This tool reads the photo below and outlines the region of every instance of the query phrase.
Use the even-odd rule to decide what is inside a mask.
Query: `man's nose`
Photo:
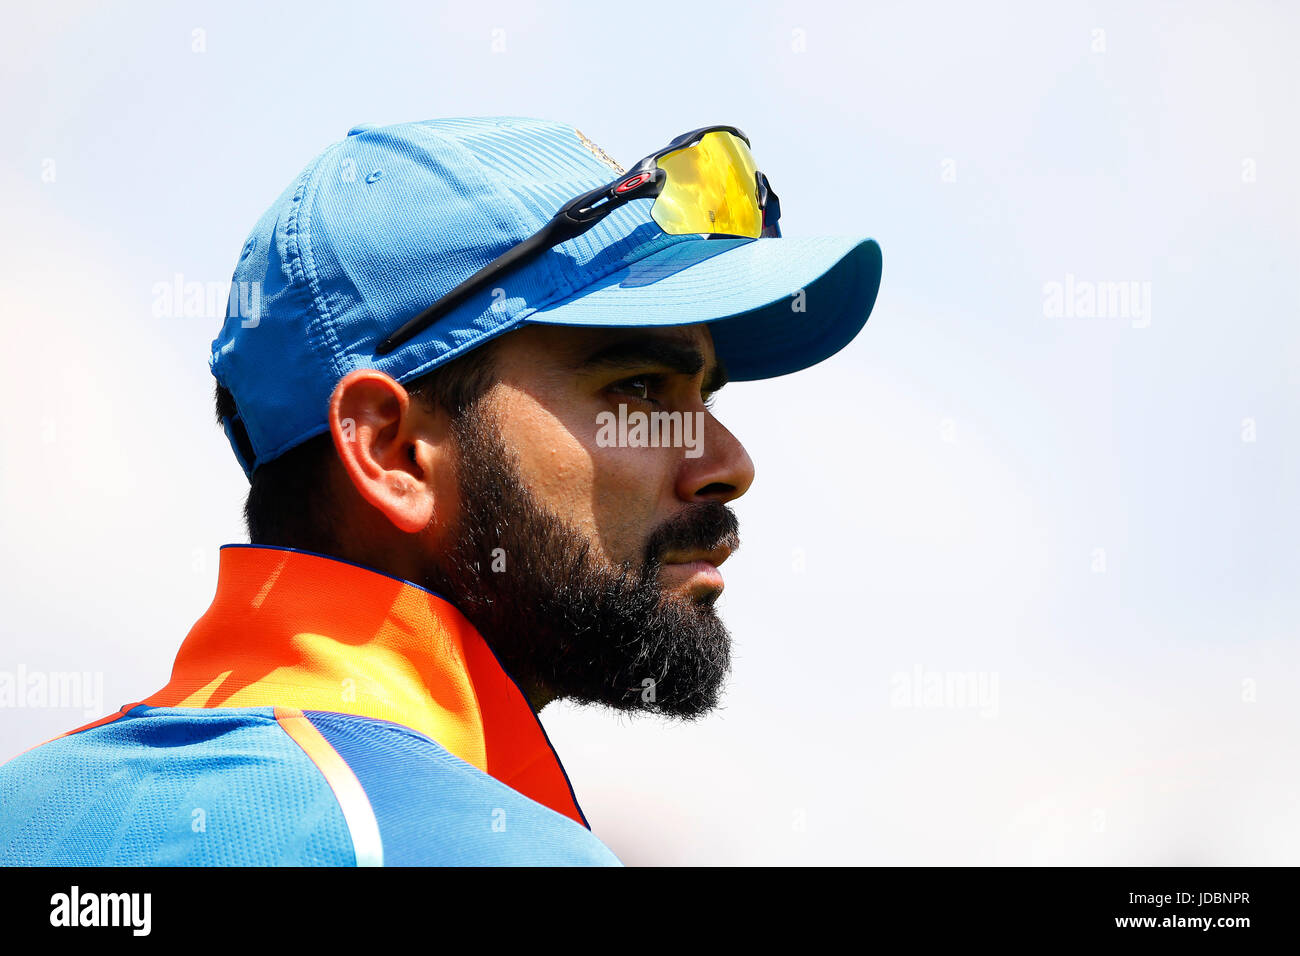
[[[748,490],[754,479],[755,473],[753,462],[738,439],[710,414],[702,412],[704,425],[698,440],[698,454],[693,458],[689,447],[679,472],[676,491],[679,498],[689,502],[715,501],[725,503],[741,496]]]

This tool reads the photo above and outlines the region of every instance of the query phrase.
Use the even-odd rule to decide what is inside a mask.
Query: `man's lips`
[[[662,569],[661,573],[671,578],[680,578],[691,587],[705,587],[721,591],[725,587],[723,578],[717,567],[725,562],[732,552],[732,548],[724,545],[708,551],[667,554],[661,561]]]

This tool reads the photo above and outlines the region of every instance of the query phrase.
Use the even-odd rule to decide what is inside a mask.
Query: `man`
[[[870,239],[779,239],[777,199],[739,130],[718,126],[686,133],[625,172],[578,130],[555,123],[503,117],[356,128],[307,166],[252,229],[235,271],[230,314],[212,348],[218,417],[251,484],[245,511],[251,543],[222,548],[216,599],[183,642],[166,688],[26,753],[0,768],[0,864],[618,864],[590,830],[535,713],[557,698],[689,720],[712,709],[729,664],[729,637],[713,606],[723,586],[718,567],[739,544],[731,502],[750,487],[755,470],[742,446],[708,411],[723,382],[787,374],[828,357],[849,342],[869,316],[880,280],[880,250]]]

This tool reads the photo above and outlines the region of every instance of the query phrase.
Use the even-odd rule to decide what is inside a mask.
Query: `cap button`
[[[378,128],[379,124],[373,123],[364,123],[355,126],[349,130],[347,135],[350,136],[357,135]]]

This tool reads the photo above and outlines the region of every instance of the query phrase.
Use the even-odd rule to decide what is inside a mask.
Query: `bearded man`
[[[713,709],[729,667],[730,638],[714,607],[724,585],[718,568],[740,543],[731,503],[752,485],[754,464],[709,408],[724,382],[787,375],[840,351],[866,323],[880,283],[880,248],[868,238],[781,238],[778,200],[741,130],[721,125],[686,132],[625,171],[573,127],[512,117],[357,127],[311,162],[253,227],[233,276],[232,309],[210,352],[218,418],[251,485],[244,511],[251,543],[222,547],[216,598],[182,643],[166,688],[31,750],[0,768],[0,865],[369,865],[618,864],[590,828],[536,714],[557,699],[692,720]]]

